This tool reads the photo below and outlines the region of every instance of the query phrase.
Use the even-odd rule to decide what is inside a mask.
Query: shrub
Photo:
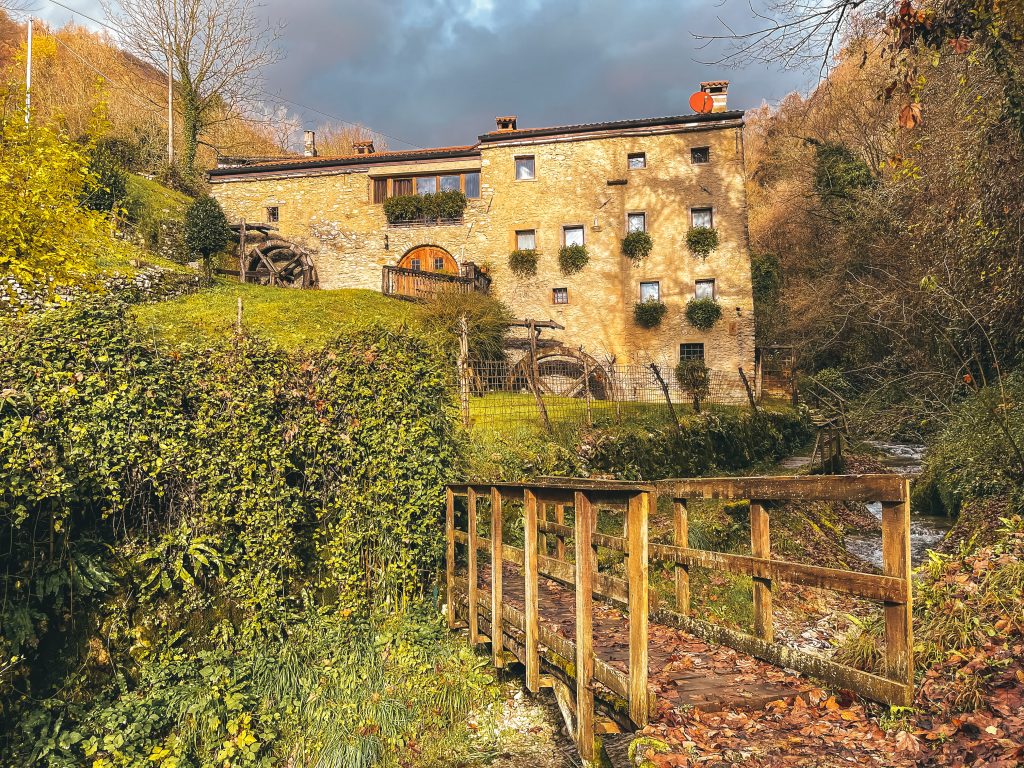
[[[708,227],[691,227],[687,234],[687,245],[691,253],[703,259],[707,259],[710,254],[716,250],[719,244],[719,237],[716,229]]]
[[[196,199],[186,212],[184,223],[185,243],[188,253],[202,260],[208,272],[212,263],[213,256],[225,248],[230,241],[232,233],[228,226],[227,219],[217,200],[209,196],[204,196]]]
[[[460,190],[449,190],[425,196],[428,200],[425,204],[429,213],[428,218],[449,219],[460,219],[464,214],[467,204],[467,198]]]
[[[703,359],[683,359],[677,365],[675,369],[676,378],[681,388],[692,397],[694,410],[700,413],[702,401],[707,397],[710,390],[710,372]]]
[[[513,317],[506,305],[494,297],[474,292],[466,293],[454,290],[444,290],[438,292],[423,306],[421,320],[425,327],[437,330],[441,335],[446,348],[455,354],[459,348],[460,332],[460,318],[465,316],[467,321],[470,358],[477,361],[504,359],[504,340]]]
[[[662,301],[655,299],[648,299],[634,304],[634,318],[637,324],[645,328],[652,328],[660,325],[667,311],[667,307]]]
[[[706,331],[712,328],[721,317],[722,313],[721,305],[714,299],[709,297],[689,299],[685,309],[686,320],[694,327],[700,330]]]
[[[93,179],[83,192],[82,199],[82,204],[89,209],[100,212],[110,212],[117,206],[125,202],[127,194],[126,176],[113,157],[100,148],[95,148],[91,154],[89,165],[89,169]]]
[[[388,198],[383,205],[386,220],[392,224],[417,221],[428,221],[442,219],[458,219],[463,216],[467,203],[465,195],[457,189],[433,194],[421,195],[406,195]]]
[[[589,256],[585,245],[568,245],[561,248],[559,252],[559,263],[560,269],[563,275],[569,275],[577,273],[585,267],[589,260]]]
[[[536,274],[538,258],[538,252],[534,249],[518,249],[511,252],[509,258],[509,269],[515,276],[523,278],[533,276]]]
[[[649,256],[653,248],[653,241],[649,233],[642,231],[632,231],[625,236],[622,242],[622,251],[625,256],[629,258],[635,263],[639,263]]]

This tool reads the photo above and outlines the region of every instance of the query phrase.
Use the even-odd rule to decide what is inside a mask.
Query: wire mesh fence
[[[468,401],[468,416],[471,423],[482,425],[529,423],[548,425],[563,423],[605,423],[629,420],[669,421],[673,412],[678,416],[715,406],[741,406],[749,402],[746,386],[739,372],[709,370],[706,386],[696,391],[680,386],[671,368],[651,365],[609,365],[596,363],[587,358],[541,358],[536,362],[528,355],[519,360],[472,362],[464,371],[464,396]]]

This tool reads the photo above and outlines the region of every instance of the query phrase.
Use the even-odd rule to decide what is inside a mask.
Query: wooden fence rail
[[[905,705],[913,700],[912,616],[908,480],[892,475],[679,479],[652,484],[554,478],[523,484],[457,484],[448,487],[446,513],[446,575],[448,624],[459,628],[461,603],[470,643],[490,642],[495,667],[503,667],[511,658],[524,664],[529,691],[556,684],[543,668],[575,684],[575,739],[582,759],[595,762],[594,719],[595,697],[625,706],[630,720],[639,727],[647,723],[655,699],[648,686],[648,624],[651,620],[683,629],[709,642],[727,646],[886,703]],[[876,675],[774,643],[772,596],[779,582],[823,588],[882,602],[885,622],[884,675]],[[771,557],[771,503],[791,500],[880,501],[883,508],[883,574],[871,574],[784,561]],[[694,566],[753,578],[753,635],[693,618],[690,609],[689,569]],[[751,552],[749,556],[690,548],[688,537],[688,503],[697,499],[750,499]],[[595,655],[593,628],[594,596],[624,608],[628,619],[628,672],[624,674]],[[540,624],[540,575],[575,589],[575,640],[569,640]],[[660,495],[672,499],[673,544],[649,543],[649,519]],[[667,564],[674,572],[674,607],[658,607],[651,598],[649,563]],[[515,564],[522,572],[524,602],[522,611],[504,601],[503,563]],[[505,543],[505,510],[511,502],[522,505],[523,549]],[[621,554],[626,579],[598,572],[598,547]],[[597,531],[598,509],[623,514],[622,537]],[[490,564],[490,595],[480,595],[478,553],[485,552]],[[489,499],[488,537],[479,535],[478,500]],[[456,498],[465,498],[464,530],[456,526]],[[457,562],[465,562],[465,579],[458,574]],[[568,509],[572,510],[572,524],[565,523]],[[466,555],[457,560],[457,545]]]

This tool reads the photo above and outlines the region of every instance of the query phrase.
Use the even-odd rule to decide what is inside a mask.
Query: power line
[[[260,89],[260,93],[282,102],[290,104],[295,107],[309,111],[335,121],[359,128],[364,128],[388,139],[411,147],[415,149],[423,149],[419,145],[346,119],[341,118],[318,109],[280,96],[264,89]],[[112,31],[120,37],[124,37],[124,32],[109,24],[77,10],[57,0],[47,0],[51,3],[79,16],[102,26]],[[137,45],[144,46],[138,39],[132,39]]]

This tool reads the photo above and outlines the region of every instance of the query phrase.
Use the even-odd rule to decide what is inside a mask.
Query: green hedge
[[[387,221],[392,224],[416,221],[447,220],[460,219],[463,215],[468,202],[464,194],[458,189],[425,195],[408,195],[393,197],[384,201],[383,208]]]

